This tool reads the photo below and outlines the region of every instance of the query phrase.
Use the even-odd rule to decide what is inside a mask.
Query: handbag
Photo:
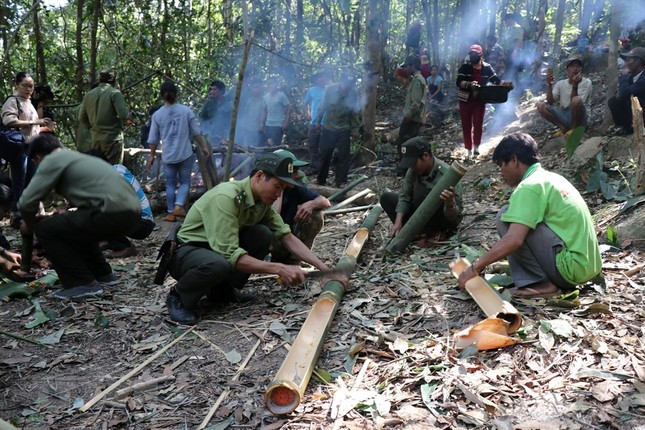
[[[0,124],[0,157],[10,163],[18,161],[21,156],[25,154],[25,138],[23,134],[19,129],[8,127],[3,124]],[[15,97],[20,117],[23,114],[18,98],[14,96]]]

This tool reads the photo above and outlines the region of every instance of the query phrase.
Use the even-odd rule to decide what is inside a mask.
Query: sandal
[[[548,292],[539,291],[534,288],[530,287],[522,287],[520,288],[517,287],[513,288],[509,288],[505,289],[513,298],[530,299],[545,298],[556,297],[562,295],[563,293],[559,288],[554,291]]]

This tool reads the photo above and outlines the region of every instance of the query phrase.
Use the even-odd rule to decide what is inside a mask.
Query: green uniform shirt
[[[587,205],[578,191],[572,184],[560,175],[542,169],[540,163],[535,163],[529,167],[522,180],[511,196],[508,209],[502,216],[502,222],[518,223],[533,229],[543,221],[564,243],[564,248],[556,255],[556,265],[561,276],[570,283],[576,285],[583,283],[600,273],[602,264],[593,221]]]
[[[428,175],[418,175],[412,168],[408,169],[403,181],[396,210],[397,213],[402,213],[406,215],[413,213],[419,206],[449,168],[450,166],[436,157],[434,157],[434,167]],[[461,188],[459,183],[456,188],[455,204],[460,215],[455,222],[460,221],[461,217],[462,204],[461,197]]]
[[[18,203],[20,210],[33,213],[38,210],[39,202],[45,199],[51,191],[55,191],[67,199],[72,207],[85,208],[97,208],[104,213],[115,213],[131,211],[141,213],[141,203],[135,191],[125,179],[108,163],[96,157],[65,149],[61,149],[53,152],[45,157],[38,167],[36,172],[29,185],[24,191]]]
[[[403,115],[413,121],[423,124],[425,123],[426,109],[426,104],[428,89],[425,80],[420,72],[416,71],[414,74],[407,91]]]
[[[324,116],[324,128],[331,131],[343,131],[350,130],[359,124],[358,113],[360,109],[358,100],[358,96],[354,88],[349,88],[345,94],[341,93],[340,86],[337,82],[326,87],[321,105],[317,112],[316,124],[322,124],[323,114]]]
[[[123,128],[128,118],[129,112],[123,94],[116,88],[108,83],[101,83],[99,86],[88,92],[85,96],[81,105],[79,115],[79,121],[91,130],[92,138],[92,142],[103,141],[113,141],[123,139]]]
[[[273,206],[254,201],[249,178],[239,181],[225,182],[210,190],[197,200],[188,213],[182,226],[177,235],[178,239],[183,243],[207,243],[213,251],[230,261],[231,267],[235,267],[237,260],[248,252],[239,247],[239,234],[242,229],[259,224],[263,224],[273,231],[276,237],[281,237],[291,232],[289,226],[285,224],[279,214],[274,210]]]

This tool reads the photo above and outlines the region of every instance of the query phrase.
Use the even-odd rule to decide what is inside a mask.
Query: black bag
[[[489,85],[485,86],[482,86],[478,88],[476,99],[480,101],[486,103],[505,103],[508,99],[508,94],[512,88],[508,86],[496,85]]]
[[[19,129],[7,127],[0,123],[0,157],[10,163],[17,161],[25,152],[25,137]],[[23,114],[17,96],[16,101],[19,113],[19,116]]]

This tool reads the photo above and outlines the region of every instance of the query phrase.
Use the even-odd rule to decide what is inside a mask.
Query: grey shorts
[[[572,113],[570,108],[564,109],[557,106],[549,105],[547,107],[548,111],[555,116],[558,121],[559,122],[567,126],[567,128],[571,128],[572,124]],[[585,108],[583,126],[586,126],[588,121],[588,114]]]

